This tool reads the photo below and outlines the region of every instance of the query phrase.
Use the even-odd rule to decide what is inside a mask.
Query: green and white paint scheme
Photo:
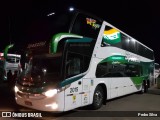
[[[114,56],[110,56],[106,58],[99,62],[101,63],[98,64],[103,63],[109,63],[115,65],[121,65],[123,66],[127,64],[134,65],[136,65],[141,68],[138,69],[141,69],[140,73],[141,71],[140,75],[139,75],[132,77],[128,77],[128,80],[131,80],[133,82],[133,86],[134,86],[138,89],[136,90],[140,90],[143,83],[143,80],[149,80],[150,78],[150,74],[147,74],[154,69],[154,61],[148,62],[144,62],[139,60],[134,56],[131,57],[133,58],[128,58],[127,56],[117,55],[112,55]],[[127,77],[126,75],[125,77]]]
[[[94,47],[92,52],[90,56],[89,68],[85,71],[75,75],[71,77],[65,78],[58,82],[58,86],[50,85],[44,86],[37,88],[30,88],[29,86],[25,87],[21,85],[17,84],[15,87],[15,92],[16,102],[21,105],[35,109],[45,111],[68,111],[83,106],[96,104],[94,99],[96,94],[98,94],[102,91],[96,92],[97,88],[101,88],[104,92],[99,96],[103,95],[103,101],[110,99],[140,91],[143,91],[144,86],[143,85],[145,82],[145,86],[152,78],[152,74],[154,59],[150,59],[117,47],[111,46],[121,42],[121,33],[125,34],[125,35],[130,37],[131,41],[132,39],[136,40],[125,33],[119,30],[107,22],[103,21],[100,28],[97,39],[88,38],[84,36],[72,34],[73,33],[59,33],[53,36],[50,45],[50,53],[48,53],[56,56],[60,41],[64,41],[64,39],[66,43],[76,43],[73,45],[79,45],[77,48],[81,46],[82,47],[81,51],[86,48],[87,44],[90,45],[89,43],[95,41]],[[103,73],[98,71],[99,65],[107,65],[104,67],[109,67],[109,64],[118,65],[134,65],[139,67],[140,75],[132,77],[124,76],[119,77],[115,76],[105,77],[98,77],[97,73],[99,74]],[[111,45],[103,47],[101,45],[102,41],[107,43]],[[105,31],[105,26],[110,26],[112,29]],[[154,51],[149,48],[141,43],[137,41],[140,44],[151,51]],[[68,55],[66,51],[63,51],[64,58],[66,56]],[[63,65],[63,66],[67,65],[66,60],[67,62],[67,56]],[[63,67],[62,71],[66,71],[64,70],[68,68]],[[73,61],[77,62],[76,59]],[[83,59],[83,63],[85,62]],[[66,50],[67,48],[63,49]],[[71,51],[74,52],[74,50]]]
[[[57,51],[57,49],[59,41],[63,39],[64,38],[83,38],[83,37],[78,35],[67,33],[59,33],[55,35],[54,35],[51,40],[50,47],[50,52],[52,53],[56,53]]]
[[[109,44],[114,44],[120,42],[121,42],[121,38],[120,33],[118,30],[114,29],[109,29],[111,30],[104,31],[103,40],[105,42]]]

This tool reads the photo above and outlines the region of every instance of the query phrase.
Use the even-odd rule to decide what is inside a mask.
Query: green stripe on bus
[[[125,62],[126,60],[125,61],[125,56],[119,55],[116,55],[108,57],[104,59],[99,63],[110,62],[116,61],[121,62]]]
[[[144,78],[145,77],[131,77],[131,79],[138,91],[141,87],[144,79]]]
[[[144,79],[144,77],[131,77],[131,79],[135,85],[139,84],[143,84],[142,83]]]
[[[90,38],[85,37],[85,38],[76,39],[72,39],[66,40],[66,42],[73,43],[77,42],[78,43],[85,43],[90,42],[94,39]]]
[[[66,33],[59,33],[57,34],[56,34],[52,37],[50,45],[50,52],[52,53],[56,53],[57,51],[58,44],[61,39],[62,36],[72,37],[79,38],[84,38],[82,36],[74,34]]]
[[[101,61],[100,62],[100,63],[111,62],[127,63],[134,64],[138,64],[143,66],[144,67],[148,67],[146,68],[152,69],[154,66],[154,61],[149,62],[137,61],[133,61],[129,59],[125,56],[121,55],[112,55],[114,56],[110,56],[106,58]]]
[[[85,75],[83,73],[82,75],[73,77],[71,78],[69,78],[63,81],[59,84],[59,87],[63,87],[72,83],[80,79]]]

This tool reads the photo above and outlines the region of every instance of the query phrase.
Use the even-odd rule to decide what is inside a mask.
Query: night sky
[[[52,12],[55,8],[62,9],[72,6],[79,9],[89,12],[105,20],[118,28],[131,36],[149,47],[154,50],[155,54],[155,61],[160,64],[160,43],[159,45],[160,37],[159,39],[160,32],[159,27],[160,29],[160,4],[159,0],[84,0],[86,1],[80,0],[43,0],[43,2],[39,0],[5,0],[0,2],[0,52],[6,47],[4,46],[10,43],[10,42],[15,44],[15,47],[19,48],[24,46],[28,42],[32,42],[24,38],[26,34],[27,30],[26,31],[27,26],[39,16]]]

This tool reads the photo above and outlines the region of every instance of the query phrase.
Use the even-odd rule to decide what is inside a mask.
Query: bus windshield
[[[57,75],[52,77],[58,77],[60,72],[58,71],[60,71],[61,57],[54,57],[46,58],[48,57],[44,58],[38,58],[34,57],[31,62],[32,68],[32,75],[42,73],[45,75],[48,74],[55,74]]]
[[[22,85],[26,85],[41,86],[45,84],[55,84],[60,80],[61,76],[61,66],[62,56],[61,54],[55,55],[45,54],[47,55],[37,55],[30,59],[29,64],[26,70],[23,71],[26,73],[22,73],[21,79],[20,80]]]
[[[8,56],[6,60],[6,62],[11,63],[19,63],[20,59],[20,57]]]
[[[26,39],[32,41],[36,42],[43,41],[49,41],[49,40],[53,35],[58,33],[61,32],[69,32],[70,24],[71,24],[74,13],[75,12],[62,12],[56,11],[58,12],[54,12],[47,15],[38,17],[31,21],[29,26],[27,26],[27,30]]]

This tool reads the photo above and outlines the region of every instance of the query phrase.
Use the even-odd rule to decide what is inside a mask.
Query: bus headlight
[[[49,90],[44,93],[44,95],[48,97],[53,97],[56,93],[57,95],[57,89],[52,89],[54,90]]]
[[[17,93],[19,90],[17,86],[15,86],[14,89],[15,92]]]

